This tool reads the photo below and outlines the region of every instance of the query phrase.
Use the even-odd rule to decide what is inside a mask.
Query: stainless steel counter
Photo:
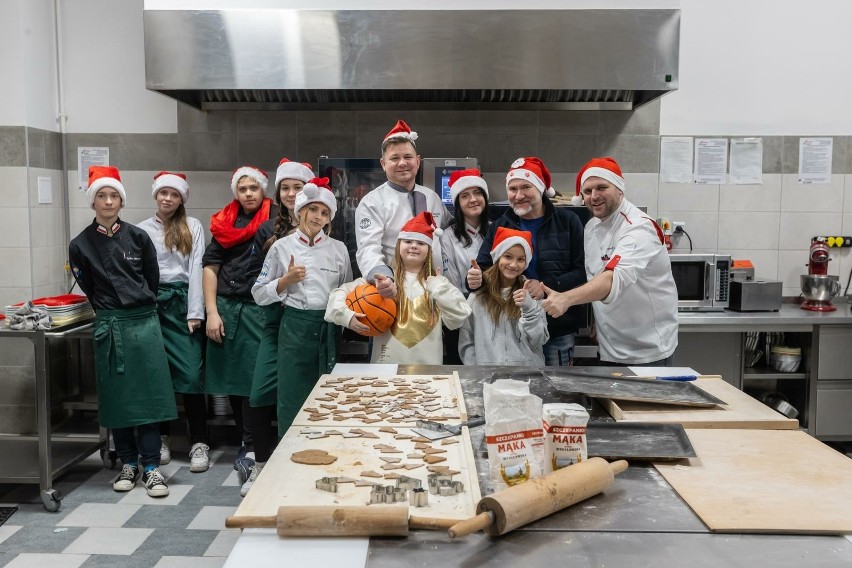
[[[842,303],[837,305],[837,310],[833,312],[814,312],[801,309],[798,304],[785,303],[778,312],[739,312],[731,310],[726,310],[719,312],[679,312],[678,317],[680,332],[701,331],[757,331],[774,330],[781,326],[786,328],[797,327],[790,331],[810,331],[814,326],[852,324],[852,310],[850,304]]]
[[[449,540],[444,533],[413,531],[407,539],[371,538],[366,566],[371,568],[407,566],[604,566],[611,568],[645,565],[657,568],[690,566],[714,568],[727,566],[824,567],[852,566],[852,542],[843,537],[786,535],[725,535],[712,533],[650,464],[632,463],[627,471],[617,476],[611,488],[599,495],[495,540],[478,533],[457,541]],[[398,372],[404,374],[430,374],[457,370],[461,379],[469,414],[482,413],[482,382],[496,370],[505,371],[512,368],[500,367],[400,366]],[[491,493],[487,463],[476,450],[478,472],[483,494]],[[482,427],[470,431],[475,450],[482,441]],[[607,416],[593,410],[592,420],[608,420]]]

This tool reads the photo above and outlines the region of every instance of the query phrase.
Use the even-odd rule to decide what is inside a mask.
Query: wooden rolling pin
[[[621,460],[610,463],[602,458],[596,457],[555,471],[540,478],[533,479],[485,497],[480,500],[477,507],[478,516],[457,523],[447,531],[451,538],[461,537],[482,529],[491,536],[501,535],[577,503],[604,491],[613,483],[615,474],[624,471],[628,465],[627,461]]]
[[[225,527],[230,528],[276,528],[279,536],[407,536],[409,528],[420,529],[446,530],[457,523],[457,519],[443,519],[408,516],[408,505],[375,505],[373,506],[280,506],[276,516],[242,516],[226,518]]]

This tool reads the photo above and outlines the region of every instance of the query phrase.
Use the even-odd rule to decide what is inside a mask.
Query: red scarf
[[[261,224],[268,219],[272,201],[268,198],[264,198],[261,206],[247,226],[242,228],[235,228],[234,224],[238,218],[241,208],[239,202],[235,199],[221,210],[211,216],[210,230],[213,236],[224,248],[228,249],[245,242],[254,237]]]

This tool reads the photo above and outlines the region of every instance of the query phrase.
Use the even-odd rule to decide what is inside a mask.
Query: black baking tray
[[[727,403],[688,382],[632,378],[628,377],[611,377],[591,376],[556,370],[541,371],[550,381],[554,388],[563,392],[580,393],[591,397],[608,399],[641,401],[662,404],[709,408]]]
[[[589,457],[602,457],[610,460],[621,459],[640,461],[673,461],[697,456],[682,425],[678,424],[589,422],[587,426],[587,448]]]

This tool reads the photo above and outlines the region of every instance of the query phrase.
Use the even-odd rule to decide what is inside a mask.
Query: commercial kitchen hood
[[[430,108],[630,110],[678,88],[680,9],[444,10],[171,9],[159,3],[159,9],[143,9],[146,87],[203,110],[266,110],[348,108]]]

